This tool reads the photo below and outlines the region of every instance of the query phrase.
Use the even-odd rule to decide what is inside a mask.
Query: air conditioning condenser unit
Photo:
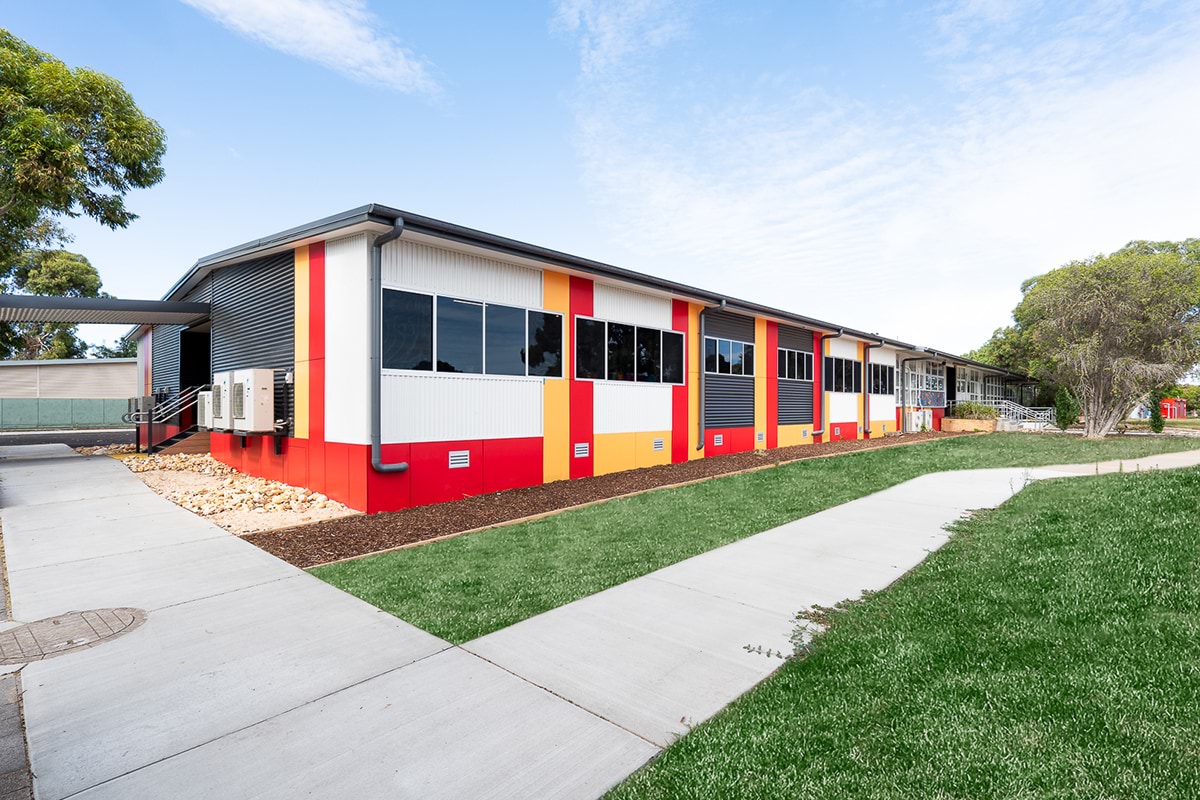
[[[211,409],[211,429],[218,431],[228,431],[233,429],[231,411],[231,395],[233,380],[233,373],[229,371],[214,373],[211,391],[212,396]]]
[[[245,369],[233,371],[230,405],[233,430],[251,433],[270,433],[274,431],[274,371],[270,369]]]
[[[213,410],[212,406],[213,400],[213,391],[200,391],[197,396],[197,412],[196,416],[197,420],[197,424],[200,428],[211,430],[213,426]]]

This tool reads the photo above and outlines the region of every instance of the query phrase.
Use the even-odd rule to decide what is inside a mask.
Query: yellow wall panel
[[[897,424],[894,419],[890,420],[879,420],[877,419],[872,421],[870,428],[871,438],[880,437],[887,434],[897,433],[898,428]]]
[[[619,433],[617,434],[595,434],[593,443],[594,453],[594,475],[600,475],[632,469],[637,466],[636,454],[637,450],[636,433]]]
[[[703,451],[698,449],[699,437],[698,433],[700,401],[700,372],[703,368],[702,342],[700,340],[700,322],[699,315],[703,305],[689,303],[688,368],[687,380],[688,390],[688,460],[703,458]]]
[[[294,402],[294,416],[293,437],[306,440],[309,436],[310,388],[309,353],[310,325],[310,298],[309,249],[307,245],[295,249],[294,270],[294,360],[295,364],[293,388]]]
[[[802,425],[780,425],[778,428],[778,439],[779,447],[784,447],[808,444],[813,444],[812,430],[814,426],[810,424]]]
[[[767,402],[767,321],[760,318],[755,320],[755,358],[754,365],[755,375],[754,380],[755,386],[754,425],[755,433],[754,448],[761,450],[766,450]]]
[[[545,270],[543,274],[543,305],[546,310],[562,313],[564,317],[563,349],[564,359],[562,379],[545,379],[543,389],[543,482],[569,479],[570,475],[570,384],[566,377],[571,352],[569,306],[569,275]]]
[[[639,468],[671,463],[671,431],[661,431],[659,432],[640,432],[635,434],[635,466]],[[656,440],[661,441],[663,446],[660,450],[655,450],[654,445]]]

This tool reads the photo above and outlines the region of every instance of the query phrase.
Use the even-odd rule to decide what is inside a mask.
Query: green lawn
[[[691,732],[612,793],[609,800],[708,798],[823,798],[834,800],[865,798],[1200,798],[1200,469],[1052,481],[1034,484],[997,510],[960,524],[950,542],[897,584],[834,615],[833,625],[804,660],[793,661],[709,722]]]
[[[995,434],[960,438],[798,462],[774,469],[716,479],[685,487],[654,492],[563,513],[554,517],[311,570],[315,575],[442,638],[461,643],[727,543],[933,471],[982,467],[1029,466],[1138,457],[1159,452],[1200,448],[1200,441],[1171,438],[1128,437],[1089,442],[1077,437],[1028,434]]]

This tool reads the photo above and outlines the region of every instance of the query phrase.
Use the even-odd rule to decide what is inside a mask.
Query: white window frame
[[[719,342],[724,341],[733,344],[739,344],[743,346],[750,346],[757,353],[757,342],[747,342],[743,340],[730,339],[723,337],[705,336],[701,346],[701,359],[704,371],[707,374],[746,378],[755,378],[753,358],[749,363],[752,372],[747,374],[744,370],[746,363],[743,349],[743,372],[739,374],[707,370],[706,344],[709,339],[717,343],[717,362],[719,366],[720,356]]]
[[[892,396],[895,394],[896,378],[896,368],[894,365],[882,363],[869,363],[870,370],[891,370],[891,383],[893,387],[893,391],[875,392],[872,387],[873,383],[869,375],[864,375],[864,388],[870,395],[878,397],[885,396]]]
[[[671,330],[619,320],[597,317],[589,315],[575,314],[572,321],[585,320],[603,323],[605,332],[603,354],[604,367],[602,371],[603,377],[599,378],[582,377],[578,375],[578,350],[573,353],[572,362],[574,366],[572,380],[598,383],[602,382],[622,385],[663,386],[679,386],[686,385],[687,369],[687,337],[684,331]],[[608,380],[608,324],[629,326],[634,328],[634,380],[630,381]],[[656,331],[659,335],[659,351],[660,355],[659,372],[659,382],[637,380],[637,360],[636,347],[637,333],[639,329]],[[663,380],[662,342],[664,333],[678,334],[683,338],[682,357],[682,380],[677,382]],[[578,329],[573,327],[571,344],[574,349],[578,347]]]
[[[406,375],[503,379],[538,381],[568,379],[565,327],[567,314],[556,310],[523,306],[509,303],[488,301],[475,298],[468,298],[397,286],[384,285],[379,291],[394,291],[423,296],[432,297],[432,370],[397,369],[380,366],[381,373],[387,375]],[[527,347],[529,338],[529,311],[559,316],[560,326],[560,339],[563,343],[562,359],[564,363],[561,376],[529,375],[528,352],[526,358],[524,375],[487,373],[487,305],[521,309],[525,312],[524,324],[525,328],[524,339]],[[481,363],[484,370],[480,373],[446,372],[438,370],[438,298],[482,306]],[[384,325],[381,318],[380,331],[380,346],[382,351]],[[383,294],[380,298],[381,306]]]
[[[826,359],[831,359],[835,362],[848,362],[857,365],[857,373],[863,383],[863,387],[866,388],[866,381],[867,377],[863,368],[863,364],[862,360],[830,355],[822,357]],[[825,382],[829,371],[823,363],[821,391],[833,394],[842,394],[857,395],[862,393],[853,389],[838,391],[834,389],[825,389]]]
[[[793,354],[797,356],[797,378],[789,378],[783,375],[778,376],[779,380],[785,380],[797,382],[813,382],[814,374],[814,354],[809,351],[796,350],[789,348],[777,347],[777,352],[776,361],[778,361],[778,353]],[[799,369],[801,360],[805,361],[807,368],[805,372],[806,377],[799,377],[801,370]]]

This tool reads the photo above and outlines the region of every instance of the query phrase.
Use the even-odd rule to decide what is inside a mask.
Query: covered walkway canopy
[[[201,321],[209,316],[210,307],[208,303],[107,298],[62,297],[33,295],[0,294],[0,322],[37,323],[147,325],[162,324],[186,325]]]

